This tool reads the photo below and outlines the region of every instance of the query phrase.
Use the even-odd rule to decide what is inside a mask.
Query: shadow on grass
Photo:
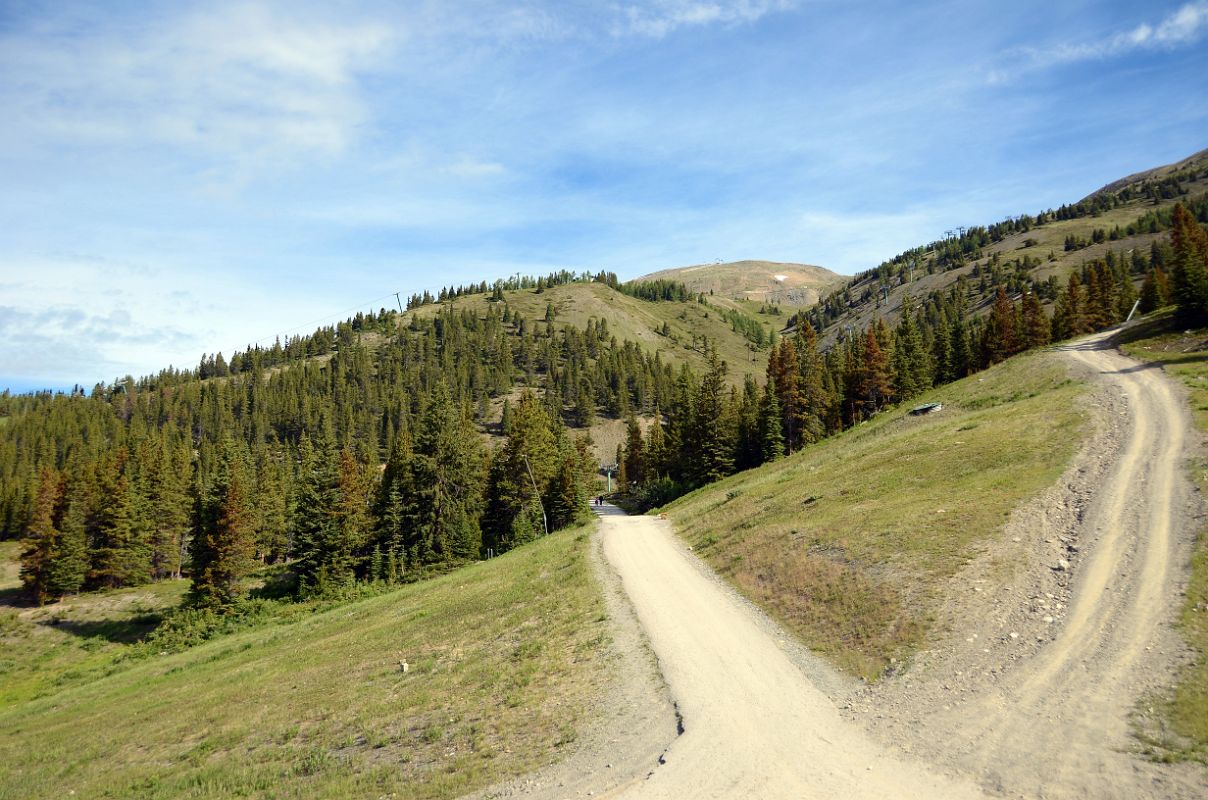
[[[53,617],[38,622],[39,625],[55,628],[85,639],[99,639],[118,644],[131,644],[145,639],[163,620],[163,615],[156,613],[148,613],[125,619],[117,620],[108,619],[84,621],[80,620],[70,620]]]
[[[28,608],[33,606],[33,604],[20,586],[0,590],[0,607]]]
[[[297,574],[286,565],[272,565],[264,569],[255,576],[263,580],[262,584],[251,589],[247,596],[253,599],[278,600],[295,599],[298,593],[299,583]]]
[[[1124,326],[1107,339],[1113,347],[1157,336],[1165,333],[1179,331],[1181,326],[1175,317],[1172,308],[1156,312],[1133,323]]]

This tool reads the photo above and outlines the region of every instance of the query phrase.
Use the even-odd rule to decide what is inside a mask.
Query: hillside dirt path
[[[711,576],[675,538],[668,523],[648,517],[628,517],[607,507],[600,528],[606,558],[618,573],[659,662],[682,721],[683,730],[648,776],[611,796],[651,798],[688,798],[754,797],[765,798],[966,798],[980,795],[972,782],[949,778],[895,756],[864,734],[858,726],[843,720],[834,704],[811,682],[759,616]]]
[[[998,543],[951,580],[935,640],[901,673],[873,686],[860,686],[829,669],[718,578],[676,538],[666,520],[626,516],[611,506],[600,507],[600,546],[656,659],[681,726],[660,759],[612,760],[603,772],[555,769],[543,792],[528,785],[516,794],[556,797],[965,798],[1208,798],[1208,771],[1194,764],[1156,764],[1137,755],[1131,724],[1145,696],[1167,690],[1188,654],[1171,626],[1180,606],[1198,501],[1182,471],[1194,441],[1182,393],[1154,364],[1140,364],[1117,352],[1106,332],[1057,349],[1056,354],[1099,387],[1088,401],[1096,430],[1057,484],[1015,512]]]
[[[883,686],[858,692],[851,707],[880,738],[970,775],[993,795],[1046,798],[1208,798],[1208,779],[1200,766],[1156,764],[1137,755],[1138,743],[1130,731],[1135,714],[1145,724],[1144,697],[1158,696],[1169,687],[1185,651],[1171,625],[1180,607],[1196,503],[1182,469],[1193,434],[1180,388],[1154,364],[1141,364],[1117,352],[1107,331],[1056,349],[1099,388],[1090,405],[1097,409],[1097,431],[1056,486],[1013,515],[1003,548],[984,561],[1009,562],[1017,571],[1004,587],[976,566],[956,578],[946,594],[954,599],[948,611],[954,634],[931,653],[921,653],[913,669]]]

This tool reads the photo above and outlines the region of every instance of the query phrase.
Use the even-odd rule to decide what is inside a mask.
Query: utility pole
[[[522,454],[531,483],[534,490],[535,496],[541,508],[543,519],[543,524],[544,534],[548,537],[548,521],[542,500],[538,489],[526,454]]]
[[[400,292],[395,292],[396,300],[398,304],[399,309],[400,313],[404,313],[404,311],[401,303]]]

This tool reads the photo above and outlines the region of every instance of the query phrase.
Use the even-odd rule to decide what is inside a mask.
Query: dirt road
[[[1189,536],[1185,526],[1189,488],[1181,472],[1189,421],[1181,398],[1159,369],[1126,359],[1099,334],[1060,351],[1104,387],[1098,446],[1086,448],[1064,482],[1037,503],[1062,506],[1022,516],[1034,541],[1031,577],[983,609],[967,608],[969,631],[1000,613],[1001,635],[995,644],[971,634],[967,654],[951,651],[890,686],[860,692],[867,702],[862,719],[885,720],[867,725],[841,717],[832,700],[787,657],[775,634],[712,577],[657,519],[607,516],[602,525],[604,553],[622,580],[682,714],[684,731],[666,753],[666,762],[624,795],[642,797],[969,797],[981,794],[1049,798],[1208,797],[1205,773],[1199,767],[1154,765],[1134,755],[1128,720],[1143,693],[1169,680],[1178,640],[1171,629]],[[1023,635],[1011,629],[1022,615],[1030,621]],[[1080,496],[1071,497],[1081,475]]]
[[[673,536],[667,523],[647,517],[625,517],[618,512],[604,516],[601,526],[605,556],[617,571],[647,634],[683,720],[683,734],[672,743],[662,763],[644,780],[630,787],[622,796],[649,798],[757,797],[762,798],[965,798],[979,795],[973,783],[950,779],[896,758],[840,717],[833,703],[810,682],[748,609],[708,575]]]
[[[1074,470],[1099,474],[1081,514],[1065,530],[1034,530],[1033,536],[1068,542],[1070,564],[1051,559],[1035,566],[1051,576],[1072,569],[1068,603],[1033,609],[1035,618],[1044,613],[1057,632],[1040,631],[1044,643],[1032,654],[972,688],[971,698],[927,719],[920,728],[931,743],[931,756],[942,757],[995,790],[1024,796],[1117,798],[1205,796],[1208,788],[1199,769],[1156,766],[1129,753],[1137,747],[1129,732],[1129,717],[1143,693],[1169,679],[1170,661],[1179,644],[1169,629],[1177,608],[1188,534],[1185,524],[1189,488],[1181,471],[1189,422],[1183,402],[1172,384],[1155,365],[1135,362],[1107,345],[1108,334],[1100,334],[1062,348],[1061,352],[1117,394],[1106,408],[1120,427],[1115,442],[1106,452],[1090,452]],[[1033,592],[1031,602],[1054,596]],[[963,669],[959,662],[947,666],[946,672]]]

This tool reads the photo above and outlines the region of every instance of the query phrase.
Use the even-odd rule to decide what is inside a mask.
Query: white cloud
[[[661,38],[681,28],[714,24],[733,25],[753,22],[770,13],[787,10],[796,4],[791,0],[654,0],[644,4],[633,4],[620,7],[621,20],[614,26],[614,35],[633,34],[655,38]]]
[[[1014,58],[1022,58],[1022,63],[992,70],[987,77],[991,84],[1006,84],[1019,73],[1032,69],[1091,60],[1100,60],[1122,56],[1140,50],[1174,49],[1196,43],[1208,32],[1208,0],[1196,0],[1182,6],[1156,24],[1142,23],[1130,30],[1112,35],[1096,41],[1080,42],[1062,42],[1043,48],[1028,47],[1019,49],[1008,55]]]
[[[250,161],[342,152],[369,115],[356,79],[387,53],[395,35],[385,26],[371,23],[335,24],[265,5],[228,6],[142,24],[116,22],[11,36],[0,40],[0,99],[7,108],[10,134],[27,144],[47,139],[75,144],[163,144]]]

